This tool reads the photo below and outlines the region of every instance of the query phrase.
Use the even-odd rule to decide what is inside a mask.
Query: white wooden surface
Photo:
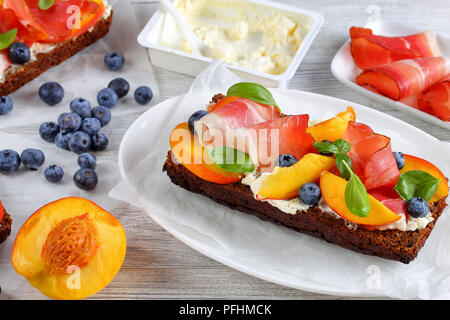
[[[128,251],[123,267],[113,282],[106,288],[91,298],[96,299],[215,299],[343,299],[342,297],[328,296],[286,288],[260,280],[229,268],[206,257],[189,248],[163,230],[141,211],[124,203],[114,212],[126,227],[128,239]],[[378,0],[324,0],[306,1],[282,0],[282,2],[321,12],[325,19],[325,23],[291,83],[290,88],[314,92],[354,101],[375,108],[412,124],[442,140],[450,140],[448,131],[376,103],[351,91],[333,77],[330,71],[330,61],[338,49],[348,37],[348,29],[353,25],[364,25],[371,14],[379,12],[382,18],[398,20],[445,33],[450,33],[449,26],[450,8],[448,0],[406,0],[400,1]],[[194,78],[155,68],[156,76],[164,99],[186,93]],[[137,14],[137,22],[142,28],[157,8],[157,3],[140,3],[144,1],[133,1]],[[117,157],[119,142],[126,129],[138,115],[133,115],[124,120],[117,129],[112,140],[116,141],[110,148],[107,155],[112,158]]]

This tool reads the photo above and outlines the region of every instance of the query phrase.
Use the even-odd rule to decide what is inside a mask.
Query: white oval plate
[[[119,166],[123,181],[145,210],[158,224],[188,246],[221,263],[256,277],[285,286],[319,293],[358,296],[378,296],[417,297],[443,285],[440,281],[445,273],[450,277],[450,256],[445,255],[443,260],[440,252],[450,252],[450,226],[444,214],[416,260],[408,265],[356,253],[240,212],[222,206],[205,197],[187,191],[173,184],[162,169],[169,147],[168,138],[176,124],[187,120],[189,115],[201,107],[200,101],[207,102],[212,97],[193,92],[188,98],[183,96],[172,98],[150,109],[132,124],[122,141],[119,153]],[[441,168],[446,176],[450,174],[450,149],[448,145],[410,125],[381,112],[347,101],[321,95],[291,90],[273,89],[272,93],[283,111],[288,114],[308,113],[314,120],[322,120],[333,116],[350,105],[354,107],[358,120],[371,125],[374,130],[392,138],[393,149],[428,159]],[[367,278],[374,265],[384,275],[379,287],[368,285]],[[428,284],[424,286],[422,278],[418,277],[435,269],[441,275],[438,280],[430,279]]]
[[[400,111],[406,112],[416,117],[447,129],[450,129],[450,123],[443,121],[436,117],[414,108],[408,105],[388,98],[361,87],[355,83],[356,76],[363,72],[355,64],[350,51],[350,39],[338,50],[331,63],[331,71],[338,80],[357,92],[381,103],[386,104]],[[372,29],[374,33],[386,36],[404,36],[424,32],[424,30],[398,22],[379,20],[366,27]],[[450,56],[450,38],[438,34],[437,36],[442,56]]]

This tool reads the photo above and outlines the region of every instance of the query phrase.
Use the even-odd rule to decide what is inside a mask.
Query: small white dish
[[[359,254],[311,237],[223,206],[205,197],[192,193],[173,184],[162,168],[169,148],[169,135],[177,124],[184,121],[205,102],[210,101],[212,95],[206,96],[204,91],[192,91],[187,99],[183,96],[175,97],[156,105],[136,120],[126,133],[120,146],[118,163],[123,185],[130,198],[120,198],[137,204],[159,225],[187,245],[201,253],[225,265],[261,279],[293,288],[327,294],[359,296],[388,296],[402,298],[428,297],[433,298],[450,298],[450,283],[441,279],[450,279],[450,224],[448,220],[448,208],[443,214],[416,260],[408,265],[375,257]],[[311,120],[324,120],[344,110],[350,105],[355,109],[357,120],[368,124],[377,132],[391,137],[393,150],[400,151],[427,159],[439,167],[446,176],[450,176],[450,146],[411,125],[384,113],[349,101],[307,92],[279,89],[270,89],[284,113],[293,114],[309,113]],[[374,268],[383,276],[379,287],[370,286]]]
[[[331,63],[331,71],[336,78],[347,86],[363,95],[368,97],[374,100],[388,105],[400,111],[403,111],[416,117],[447,129],[450,129],[450,123],[443,121],[436,117],[414,108],[408,105],[388,98],[361,87],[355,83],[356,76],[360,74],[362,70],[356,66],[350,51],[350,39],[338,50]],[[374,34],[389,36],[404,36],[426,31],[421,29],[398,22],[382,20],[379,20],[365,27],[373,29]],[[443,56],[450,56],[450,38],[437,34],[438,42]]]
[[[158,9],[138,36],[138,43],[142,46],[147,48],[153,65],[173,71],[193,76],[196,76],[206,68],[212,60],[211,58],[197,55],[168,47],[159,45],[159,37],[164,14],[161,10]],[[239,76],[249,81],[257,82],[267,87],[275,87],[286,88],[299,66],[323,24],[324,20],[323,16],[316,12],[265,0],[244,0],[246,1],[284,11],[288,13],[305,15],[311,18],[313,22],[311,28],[297,52],[288,68],[284,73],[277,75],[270,74],[248,69],[237,65],[227,64],[228,67]]]

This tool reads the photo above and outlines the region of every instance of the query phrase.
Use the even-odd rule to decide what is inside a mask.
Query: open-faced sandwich
[[[444,121],[450,121],[450,57],[441,56],[438,41],[433,31],[426,31],[422,33],[400,37],[389,37],[373,34],[371,29],[356,27],[351,27],[350,32],[351,44],[350,48],[354,62],[362,71],[356,78],[356,83],[361,86],[376,93],[383,95],[393,100],[402,102],[427,113],[435,116]]]
[[[6,96],[15,91],[50,68],[59,64],[106,35],[109,30],[112,20],[112,9],[105,0],[60,0],[50,1],[28,0],[0,0],[0,96]]]
[[[0,243],[3,243],[8,238],[11,233],[12,220],[11,217],[6,211],[3,206],[1,200],[0,202]]]
[[[408,263],[416,257],[446,206],[448,191],[447,179],[437,167],[425,160],[414,156],[392,151],[390,138],[374,132],[369,125],[357,122],[354,110],[350,107],[328,120],[314,124],[307,114],[295,115],[283,115],[269,91],[258,85],[250,83],[238,83],[229,89],[226,96],[220,94],[215,96],[206,110],[200,110],[191,115],[187,122],[180,123],[173,131],[170,137],[170,149],[164,167],[172,182],[190,191],[204,195],[226,206],[296,230],[358,252]]]

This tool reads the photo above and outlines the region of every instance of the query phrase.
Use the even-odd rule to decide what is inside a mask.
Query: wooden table
[[[322,295],[288,288],[267,282],[234,270],[204,256],[188,247],[163,230],[140,210],[124,203],[115,212],[124,224],[128,235],[128,251],[123,267],[113,282],[106,288],[91,298],[100,299],[247,299],[342,299],[342,297]],[[290,88],[314,92],[349,100],[380,110],[405,121],[442,140],[449,140],[449,131],[372,101],[351,91],[333,77],[330,71],[330,61],[340,46],[347,40],[349,27],[353,25],[364,25],[371,14],[379,12],[383,19],[393,19],[418,26],[424,29],[430,28],[443,33],[449,33],[448,24],[450,9],[446,0],[406,0],[400,1],[378,0],[317,0],[300,2],[303,8],[320,12],[325,17],[325,23],[291,83]],[[163,99],[186,93],[193,81],[192,77],[154,68]],[[137,21],[142,29],[157,7],[156,1],[143,3],[134,0],[133,4],[137,13]],[[123,134],[134,119],[130,117],[120,129]],[[299,1],[289,0],[282,0],[283,3],[298,5]],[[109,156],[117,156],[118,149],[109,151]]]

